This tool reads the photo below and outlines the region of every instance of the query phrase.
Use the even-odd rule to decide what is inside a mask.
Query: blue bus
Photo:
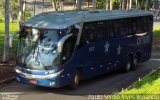
[[[21,83],[30,84],[47,87],[53,87],[57,88],[65,86],[69,86],[75,89],[79,84],[80,80],[86,79],[106,73],[121,69],[125,72],[128,72],[137,68],[139,63],[143,63],[151,58],[152,43],[153,23],[153,14],[150,12],[136,10],[126,11],[112,11],[96,10],[94,11],[74,11],[52,12],[48,12],[37,15],[26,21],[21,28],[19,32],[12,35],[10,39],[11,41],[18,33],[19,36],[15,69],[15,79]]]

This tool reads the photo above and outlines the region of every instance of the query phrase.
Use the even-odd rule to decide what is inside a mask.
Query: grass
[[[5,29],[4,26],[5,28],[4,23],[0,23],[0,60],[1,62],[3,53],[4,39],[4,32],[5,34],[4,29]],[[10,35],[13,34],[13,33],[18,31],[19,29],[19,24],[17,23],[10,23]],[[15,37],[13,41],[13,48],[10,49],[11,54],[10,52],[11,55],[15,55],[16,51],[16,49],[17,45],[16,47],[17,43],[18,37]]]
[[[153,31],[154,29],[154,33],[153,36],[158,37],[160,37],[160,26],[154,26]]]
[[[125,93],[125,95],[128,94],[160,94],[160,69],[157,70],[153,72],[152,72],[143,79],[140,81],[135,82],[131,87],[119,93],[120,94],[124,95]]]

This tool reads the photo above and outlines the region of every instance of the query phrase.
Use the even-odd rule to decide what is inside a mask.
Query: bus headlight
[[[17,73],[21,73],[22,72],[18,69],[15,69],[16,74]]]

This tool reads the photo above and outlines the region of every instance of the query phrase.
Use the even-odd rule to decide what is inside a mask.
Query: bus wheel
[[[78,87],[80,80],[80,73],[81,72],[77,71],[75,77],[74,75],[74,80],[72,84],[70,86],[71,89],[76,89]]]
[[[125,72],[126,73],[130,71],[132,63],[131,58],[129,58],[124,68],[123,67],[123,72]]]
[[[132,67],[131,69],[133,70],[137,69],[137,68],[139,64],[139,57],[135,56],[137,57],[134,57]]]

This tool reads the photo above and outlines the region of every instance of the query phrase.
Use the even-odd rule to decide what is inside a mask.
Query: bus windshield
[[[66,30],[65,29],[61,30],[57,30],[39,29],[29,28],[27,27],[22,30],[19,37],[17,57],[17,65],[19,65],[27,67],[28,69],[43,70],[48,70],[57,67],[60,63],[60,55],[58,52],[58,50],[57,45],[59,40],[66,34]]]

